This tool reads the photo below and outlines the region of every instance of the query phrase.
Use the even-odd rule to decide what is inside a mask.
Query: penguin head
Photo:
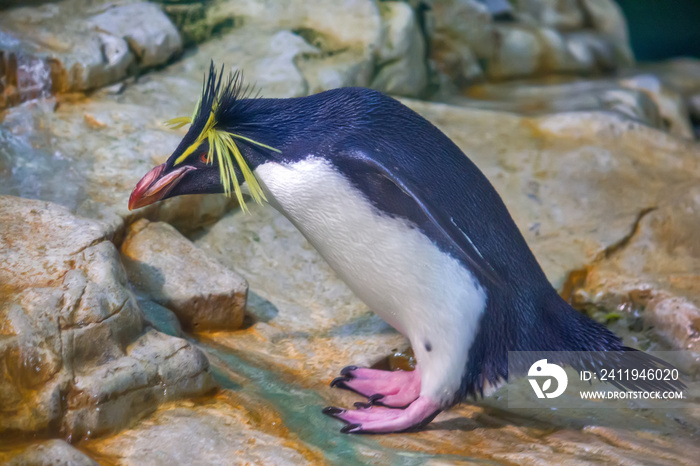
[[[246,121],[240,117],[247,114],[255,99],[246,98],[250,88],[243,86],[240,72],[231,73],[222,86],[223,69],[217,73],[212,62],[208,76],[205,80],[202,93],[191,117],[178,117],[165,123],[176,129],[189,124],[188,132],[166,162],[153,168],[138,182],[129,199],[129,210],[146,206],[165,199],[186,194],[224,193],[228,196],[235,194],[243,210],[247,210],[240,186],[245,182],[252,198],[260,204],[266,198],[253,173],[258,165],[267,161],[279,150],[254,139],[256,128],[250,121]]]

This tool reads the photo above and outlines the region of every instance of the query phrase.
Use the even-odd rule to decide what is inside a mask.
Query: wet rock
[[[146,220],[140,220],[130,226],[121,248],[122,258],[129,277],[136,288],[150,299],[173,311],[185,327],[196,331],[218,329],[237,329],[242,324],[247,292],[247,284],[244,279],[204,254],[171,226],[165,223],[150,223]]]
[[[121,428],[153,409],[162,401],[203,393],[213,388],[206,358],[187,342],[151,330],[144,334],[143,318],[135,298],[130,290],[116,248],[109,240],[110,226],[95,221],[75,216],[64,208],[47,202],[0,196],[0,320],[3,337],[0,342],[3,363],[0,367],[0,431],[32,432],[37,431],[53,432],[76,438],[108,432]]]
[[[314,451],[289,434],[278,414],[260,404],[260,400],[228,400],[222,397],[216,401],[198,407],[183,403],[157,413],[146,421],[118,436],[88,445],[89,451],[94,452],[100,457],[120,457],[120,464],[135,465],[151,463],[224,464],[234,462],[253,464],[313,464],[321,461],[322,457],[318,451]]]
[[[64,441],[60,440],[48,440],[35,444],[6,453],[0,453],[0,461],[9,466],[22,466],[26,465],[41,466],[98,466],[98,463],[85,454]]]
[[[695,352],[695,367],[700,366],[700,308],[696,305],[683,298],[667,296],[657,292],[658,296],[650,302],[644,312],[644,318],[645,324],[652,328],[654,332],[662,341],[675,350],[689,350]]]
[[[147,324],[159,331],[167,335],[178,337],[183,337],[181,325],[177,317],[173,312],[151,300],[138,296],[138,302],[143,314],[144,320]]]

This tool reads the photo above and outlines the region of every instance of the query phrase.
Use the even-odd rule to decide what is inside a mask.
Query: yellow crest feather
[[[235,174],[235,162],[242,173],[251,197],[259,204],[267,200],[264,193],[255,176],[246,162],[235,141],[238,139],[265,149],[279,153],[280,151],[272,147],[241,135],[217,128],[216,112],[221,102],[223,93],[217,85],[213,92],[210,112],[202,130],[192,144],[186,148],[180,156],[175,160],[174,165],[182,163],[206,140],[209,145],[206,163],[213,164],[215,155],[220,171],[220,177],[226,197],[230,197],[233,190],[243,211],[249,212],[244,200],[239,182]],[[192,117],[179,117],[168,120],[165,124],[175,129],[194,122],[196,118],[202,118],[198,114],[202,105],[202,97],[201,96],[195,107]],[[229,79],[229,86],[237,81],[239,75],[235,75]],[[213,83],[212,77],[215,73],[212,65],[210,73],[209,84]]]

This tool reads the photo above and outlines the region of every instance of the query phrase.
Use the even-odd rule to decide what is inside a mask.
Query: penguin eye
[[[204,151],[200,156],[199,158],[202,163],[206,164],[208,159],[208,153],[204,153]]]

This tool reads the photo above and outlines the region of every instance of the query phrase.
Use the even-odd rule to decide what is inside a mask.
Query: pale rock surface
[[[434,21],[434,31],[431,43],[430,56],[439,72],[447,76],[459,86],[478,80],[483,77],[483,70],[478,62],[479,58],[485,59],[494,53],[493,39],[494,29],[488,9],[481,3],[472,0],[453,2],[439,0],[435,2],[432,8]]]
[[[433,5],[434,33],[431,39],[431,58],[440,72],[459,87],[472,83],[485,76],[492,80],[499,80],[558,73],[600,74],[631,65],[634,61],[630,47],[625,20],[613,0],[592,0],[584,3],[571,0],[521,0],[514,3],[513,21],[503,22],[493,18],[485,4],[476,0],[436,0]]]
[[[683,100],[694,123],[695,127],[694,131],[696,137],[700,136],[700,60],[689,58],[677,58],[658,63],[650,63],[640,64],[640,70],[657,78],[663,83],[663,87],[674,91],[680,95]]]
[[[584,13],[580,7],[580,3],[576,0],[517,0],[518,11],[522,14],[529,14],[539,24],[559,30],[573,30],[582,28],[584,25]]]
[[[527,76],[538,73],[543,49],[541,42],[534,32],[519,26],[499,26],[494,29],[494,36],[495,50],[489,60],[487,71],[489,78],[497,80]]]
[[[322,458],[320,453],[311,449],[290,435],[277,414],[262,406],[259,399],[232,399],[219,396],[216,401],[211,401],[202,406],[194,406],[190,403],[179,403],[158,412],[147,420],[117,436],[86,445],[89,452],[97,453],[101,457],[117,458],[120,465],[165,464],[189,464],[194,465],[231,464],[319,464]]]
[[[62,440],[54,439],[31,445],[14,449],[8,452],[0,452],[0,461],[9,466],[98,466],[100,465],[84,453]]]
[[[371,0],[351,0],[344,2],[320,0],[280,2],[272,0],[220,0],[212,4],[206,14],[208,23],[219,24],[235,18],[253,31],[292,31],[316,49],[314,52],[306,51],[294,61],[309,86],[304,93],[316,93],[330,88],[348,86],[368,86],[374,70],[374,54],[381,41],[381,18],[377,3]]]
[[[187,329],[196,331],[222,329],[234,330],[240,327],[243,321],[247,292],[247,283],[242,277],[208,257],[170,225],[162,222],[152,223],[142,219],[129,226],[121,250],[122,259],[128,275],[135,288],[153,301],[173,311]]]
[[[73,215],[63,207],[47,202],[0,196],[0,327],[2,334],[0,349],[3,363],[0,367],[0,432],[60,432],[67,437],[78,439],[121,429],[137,418],[154,409],[163,401],[205,393],[214,387],[205,356],[186,341],[144,329],[142,314],[130,289],[116,249],[110,241],[110,228],[105,224]]]
[[[598,79],[584,80],[580,79],[556,80],[552,82],[522,82],[488,83],[472,86],[465,90],[461,96],[445,95],[438,98],[444,102],[465,107],[514,112],[526,115],[536,115],[559,112],[606,110],[666,131],[674,135],[689,139],[693,139],[693,132],[685,99],[681,93],[652,75],[646,74],[632,74],[622,79]]]
[[[643,92],[653,100],[657,107],[662,121],[662,129],[666,129],[670,133],[684,138],[693,139],[694,137],[693,129],[690,122],[688,107],[684,98],[680,93],[664,85],[660,79],[652,75],[646,74],[642,75],[637,75],[620,81],[620,84],[626,88],[635,89]]]
[[[337,434],[339,423],[320,414],[323,405],[351,406],[359,397],[327,386],[345,364],[395,367],[385,357],[404,349],[407,341],[362,305],[288,221],[268,207],[252,206],[252,215],[229,211],[233,203],[221,196],[180,197],[130,214],[125,208],[129,192],[147,169],[166,160],[185,132],[166,130],[161,121],[191,112],[210,60],[241,68],[266,97],[294,97],[343,85],[367,85],[417,96],[421,84],[417,15],[402,3],[364,0],[328,1],[216,0],[208,3],[167,2],[166,10],[182,7],[177,25],[190,40],[208,38],[214,29],[223,32],[168,68],[99,91],[87,99],[64,96],[10,109],[0,127],[0,191],[55,201],[97,221],[84,219],[56,206],[10,198],[0,222],[0,354],[0,432],[9,423],[22,433],[47,428],[70,438],[86,454],[102,462],[120,464],[219,463],[448,464],[478,461],[525,464],[695,464],[700,417],[696,402],[679,412],[624,410],[522,412],[509,409],[504,393],[442,413],[423,433],[356,438]],[[600,313],[623,315],[610,326],[631,344],[658,348],[697,349],[697,261],[694,240],[699,151],[696,145],[634,122],[630,118],[683,135],[682,101],[699,92],[692,62],[670,64],[658,83],[631,75],[626,82],[564,84],[544,91],[527,84],[473,90],[482,105],[532,115],[550,111],[607,110],[531,117],[413,101],[405,102],[439,126],[474,160],[498,189],[553,284],[598,318]],[[435,2],[435,10],[420,17],[433,44],[431,58],[441,73],[459,86],[485,76],[525,76],[529,73],[572,72],[586,74],[611,70],[630,61],[624,20],[611,0],[518,2],[533,9],[532,14],[516,9],[516,23],[494,22],[482,2]],[[133,297],[111,238],[121,245],[128,225],[159,230],[143,248],[155,260],[172,260],[157,246],[179,244],[195,262],[209,263],[206,254],[250,280],[247,324],[236,330],[199,334],[197,343],[163,335],[182,335],[177,318],[151,296]],[[121,33],[98,32],[93,42],[70,49],[92,60],[96,49],[105,52],[88,76],[100,84],[135,69],[138,61]],[[31,56],[18,64],[33,95],[41,95],[55,75],[43,59]],[[12,456],[38,448],[37,462],[49,456],[92,464],[61,440],[13,450]],[[494,39],[513,30],[528,35],[526,60],[502,61],[523,43],[500,44]],[[70,0],[62,0],[24,14],[55,21]],[[166,221],[195,238],[197,249],[172,230],[138,218]],[[213,376],[224,390],[194,402],[173,400],[210,391]],[[51,46],[72,47],[59,33],[43,35]],[[0,33],[0,50],[27,45]],[[90,18],[105,14],[107,3],[91,0]],[[44,221],[23,221],[41,215],[60,226],[47,228]],[[108,4],[114,10],[137,2],[117,0]],[[513,386],[529,391],[525,379]],[[10,457],[0,448],[0,463]]]
[[[623,247],[613,250],[587,268],[584,279],[573,298],[579,306],[593,306],[617,313],[628,325],[640,317],[646,327],[674,350],[691,350],[696,352],[697,363],[700,368],[700,263],[700,243],[697,232],[700,222],[700,191],[692,177],[684,181],[678,180],[660,194],[654,208],[643,216]]]
[[[36,70],[24,79],[32,81],[43,80],[48,90],[59,92],[94,89],[117,81],[132,73],[131,68],[148,67],[165,63],[173,56],[182,50],[182,42],[177,30],[158,5],[148,2],[140,2],[132,0],[119,0],[112,2],[98,2],[87,0],[62,0],[43,5],[12,8],[0,11],[0,26],[6,36],[0,42],[0,50],[9,55],[13,54],[23,60],[33,60]]]
[[[424,39],[414,11],[408,4],[403,2],[392,1],[380,3],[379,7],[382,19],[382,42],[377,51],[376,64],[378,70],[371,83],[371,87],[393,95],[418,96],[427,84],[426,52]]]
[[[182,42],[179,32],[169,19],[155,3],[142,2],[122,6],[118,8],[111,8],[87,20],[99,31],[105,32],[114,37],[125,40],[140,66],[147,67],[165,63],[182,50]]]

